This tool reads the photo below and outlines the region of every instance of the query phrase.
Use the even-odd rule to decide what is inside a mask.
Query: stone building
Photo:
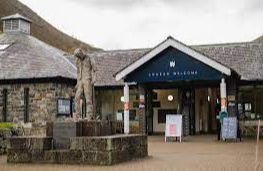
[[[74,87],[76,83],[76,67],[68,59],[66,53],[51,46],[30,35],[31,20],[18,14],[2,18],[3,24],[3,32],[0,36],[0,112],[1,114],[0,121],[11,121],[18,120],[26,122],[41,122],[61,117],[72,114],[72,107],[69,107],[69,103],[74,96]]]
[[[238,116],[239,119],[251,125],[257,125],[256,119],[263,119],[263,44],[260,40],[248,42],[204,45],[188,46],[178,41],[171,37],[169,37],[154,48],[146,49],[119,50],[96,52],[88,54],[94,58],[98,67],[96,87],[96,104],[97,112],[105,119],[123,120],[124,106],[124,88],[125,84],[130,87],[129,96],[129,114],[130,124],[139,127],[142,133],[163,133],[165,129],[165,118],[166,114],[183,114],[184,135],[193,135],[201,133],[211,133],[216,132],[218,125],[217,115],[220,110],[220,84],[226,82],[226,88],[225,107],[231,116]]]
[[[163,133],[165,126],[165,118],[167,114],[183,114],[183,130],[185,135],[193,135],[201,133],[214,133],[218,127],[217,117],[222,101],[230,116],[238,116],[239,120],[255,124],[255,119],[263,119],[263,43],[262,38],[249,42],[189,46],[169,37],[153,48],[144,49],[117,50],[93,52],[86,54],[94,59],[97,66],[94,99],[96,113],[103,120],[124,120],[124,111],[129,112],[130,126],[139,129],[141,133]],[[19,15],[2,18],[4,25],[4,33],[0,35],[0,108],[2,121],[11,121],[17,118],[26,122],[31,121],[40,121],[53,120],[59,118],[70,117],[74,110],[73,99],[76,82],[77,70],[74,59],[63,52],[40,41],[30,35],[30,20]],[[226,84],[226,97],[222,100],[220,92],[220,85]],[[126,93],[129,87],[129,97],[124,97],[124,86]],[[85,111],[83,107],[81,116],[85,116]]]

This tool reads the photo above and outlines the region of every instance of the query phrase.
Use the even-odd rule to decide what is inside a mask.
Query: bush
[[[0,129],[10,129],[15,126],[15,124],[11,122],[0,122]]]

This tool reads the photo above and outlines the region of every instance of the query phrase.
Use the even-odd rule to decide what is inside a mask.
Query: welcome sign
[[[217,80],[221,79],[222,75],[220,72],[198,60],[174,48],[170,47],[165,50],[149,61],[128,75],[125,80],[131,82],[154,82],[161,81],[194,80]]]

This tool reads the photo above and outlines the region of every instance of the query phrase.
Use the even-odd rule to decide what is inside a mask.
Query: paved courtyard
[[[242,170],[246,171],[254,170],[263,171],[263,141],[262,139],[257,147],[254,139],[245,139],[242,143],[228,142],[216,142],[216,136],[205,136],[197,136],[184,138],[182,143],[164,143],[164,137],[160,136],[153,136],[149,137],[149,157],[145,159],[128,162],[113,166],[105,167],[95,167],[79,165],[56,165],[44,164],[40,165],[36,164],[6,164],[6,156],[0,156],[0,171],[10,170],[23,171],[31,171],[35,170],[40,171],[44,170],[53,171],[73,171],[75,170],[80,171],[93,170],[97,171],[104,170],[173,170]]]

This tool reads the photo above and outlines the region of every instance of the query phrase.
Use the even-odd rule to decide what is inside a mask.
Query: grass
[[[15,124],[11,122],[0,122],[0,129],[9,129],[13,127],[14,125],[15,127]]]

